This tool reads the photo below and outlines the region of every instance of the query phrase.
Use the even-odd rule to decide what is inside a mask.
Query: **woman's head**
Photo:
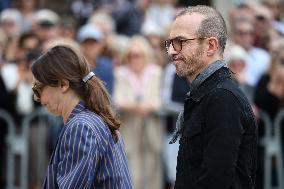
[[[67,80],[70,84],[70,88],[79,96],[83,99],[85,95],[83,91],[84,91],[85,86],[82,80],[83,77],[88,74],[90,70],[86,61],[84,57],[79,53],[74,50],[70,47],[64,46],[59,45],[52,48],[40,57],[32,66],[32,72],[36,80],[43,85],[55,87],[59,86],[63,80]]]
[[[153,56],[153,51],[151,46],[148,41],[144,37],[140,36],[133,36],[128,43],[127,47],[124,53],[123,59],[123,63],[128,64],[134,63],[138,61],[141,62],[147,63],[152,62]]]
[[[44,101],[45,100],[43,94],[48,93],[49,99],[52,98],[53,102],[57,105],[61,102],[66,100],[67,94],[70,94],[79,99],[84,101],[90,110],[100,115],[108,125],[113,135],[115,135],[115,130],[119,128],[120,124],[112,112],[108,93],[102,81],[95,76],[92,77],[85,82],[83,78],[90,73],[89,65],[83,55],[79,51],[74,49],[74,48],[62,45],[59,45],[52,48],[36,60],[32,66],[32,72],[36,81],[34,89],[35,97],[44,105],[46,105]],[[56,91],[61,89],[61,92]]]

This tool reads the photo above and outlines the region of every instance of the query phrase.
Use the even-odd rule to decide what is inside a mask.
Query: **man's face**
[[[176,39],[174,38],[180,39],[184,42],[181,43],[181,50],[173,48],[173,43],[169,46],[168,53],[171,57],[176,68],[176,72],[179,76],[188,78],[192,80],[200,73],[205,66],[204,57],[204,49],[205,51],[204,41],[207,39],[198,39],[197,33],[199,26],[203,18],[203,16],[199,14],[192,14],[190,15],[185,15],[177,18],[174,22],[172,26],[170,31],[170,35],[169,39]],[[191,40],[185,40],[189,38]]]

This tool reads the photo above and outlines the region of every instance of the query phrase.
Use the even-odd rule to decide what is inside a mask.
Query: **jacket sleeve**
[[[98,146],[96,140],[92,131],[88,125],[84,123],[74,123],[73,125],[67,128],[63,136],[62,141],[60,145],[60,154],[62,154],[58,165],[57,182],[60,189],[71,188],[77,189],[82,188],[89,188],[93,181],[90,181],[90,178],[92,178],[96,168],[98,156]]]
[[[210,188],[214,189],[219,188],[225,189],[230,188],[234,178],[235,174],[236,164],[238,153],[238,149],[240,144],[242,132],[241,115],[241,109],[239,104],[235,96],[231,92],[224,89],[216,89],[213,93],[209,98],[208,103],[205,110],[206,114],[204,133],[204,151],[203,162],[202,166],[201,175],[198,180],[197,184],[199,189]]]

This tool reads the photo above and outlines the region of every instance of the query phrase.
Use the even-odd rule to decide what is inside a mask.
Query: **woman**
[[[147,188],[156,189],[162,188],[162,180],[161,157],[162,144],[163,128],[161,124],[160,119],[157,113],[161,105],[161,93],[160,95],[162,72],[161,67],[151,62],[154,62],[151,47],[147,40],[141,36],[133,36],[130,40],[123,57],[123,65],[116,67],[115,72],[115,80],[113,100],[117,108],[120,112],[120,117],[124,126],[121,131],[125,139],[126,150],[129,160],[130,171],[133,179],[133,184],[135,189]]]
[[[271,57],[271,61],[268,70],[261,77],[256,86],[254,96],[254,102],[257,108],[267,113],[272,121],[273,122],[276,116],[280,110],[284,108],[284,39],[280,38],[276,38],[271,44],[270,51]],[[258,148],[258,158],[257,163],[258,161],[257,184],[262,185],[264,177],[264,160],[265,162],[264,155],[264,147],[260,144]],[[261,139],[265,138],[265,125],[261,121],[258,128],[259,138]],[[284,127],[283,123],[282,121],[281,130],[281,144],[283,147]],[[274,166],[272,172],[278,171]],[[262,188],[258,187],[256,188]]]
[[[271,60],[269,68],[266,73],[263,74],[258,83],[255,90],[254,101],[257,107],[264,111],[268,113],[271,118],[274,119],[278,111],[283,108],[284,100],[284,44],[284,39],[279,39],[273,43],[272,43],[270,52],[271,54]]]
[[[125,189],[132,188],[131,180],[129,174],[127,162],[122,139],[118,131],[120,124],[112,112],[108,94],[102,82],[91,72],[87,62],[83,56],[71,48],[66,46],[55,46],[48,51],[32,64],[32,71],[35,81],[33,88],[35,100],[40,101],[42,105],[46,107],[48,111],[56,115],[62,115],[65,125],[61,132],[49,164],[48,169],[43,188],[121,188]]]

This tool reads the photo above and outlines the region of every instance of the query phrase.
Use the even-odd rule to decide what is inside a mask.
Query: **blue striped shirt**
[[[46,177],[44,183],[43,188],[48,189],[66,188],[79,189],[87,188],[110,189],[131,189],[133,188],[129,172],[126,154],[124,148],[124,144],[121,136],[119,137],[119,141],[115,144],[109,129],[101,117],[95,113],[88,110],[83,102],[80,102],[73,110],[61,132],[55,149],[51,157]]]

